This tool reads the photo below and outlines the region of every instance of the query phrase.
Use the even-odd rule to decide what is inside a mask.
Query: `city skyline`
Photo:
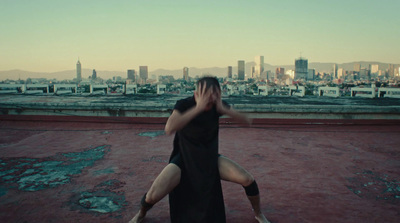
[[[226,67],[234,65],[238,60],[253,61],[255,55],[264,55],[264,63],[278,65],[293,64],[296,57],[303,56],[311,61],[341,63],[356,61],[378,61],[395,64],[400,63],[400,45],[397,40],[400,30],[396,28],[400,21],[397,10],[400,5],[399,1],[391,0],[375,1],[371,0],[335,1],[306,1],[301,2],[293,0],[281,1],[150,1],[97,1],[96,3],[83,1],[58,1],[41,0],[33,1],[1,1],[0,14],[2,32],[0,50],[0,70],[10,70],[17,69],[41,72],[53,72],[71,69],[71,61],[76,61],[78,56],[85,66],[99,70],[126,70],[134,66],[145,65],[152,69],[182,69],[182,67]]]
[[[51,72],[41,72],[27,71],[18,69],[2,71],[0,69],[0,81],[9,80],[16,80],[20,79],[24,80],[28,78],[42,78],[66,80],[71,80],[75,78],[81,79],[90,79],[93,74],[93,70],[97,69],[100,73],[99,77],[108,79],[117,76],[123,77],[128,76],[130,72],[132,76],[136,75],[140,76],[140,68],[146,69],[148,77],[171,75],[177,77],[182,77],[182,68],[170,70],[164,69],[152,69],[151,67],[138,65],[132,66],[129,69],[109,71],[105,70],[99,70],[96,68],[86,67],[84,62],[79,59],[76,63],[76,67],[68,70]],[[373,61],[356,61],[342,64],[330,63],[325,63],[313,62],[309,63],[308,67],[318,73],[334,73],[334,67],[337,66],[339,76],[345,72],[351,72],[357,67],[363,70],[369,70],[373,73],[377,73],[389,71],[393,69],[397,76],[400,71],[400,64],[392,64]],[[214,75],[220,77],[227,77],[230,75],[238,75],[239,69],[239,64],[241,67],[241,78],[245,78],[244,75],[248,78],[252,78],[252,72],[254,73],[257,62],[255,61],[249,61],[239,60],[234,62],[233,66],[221,67],[207,67],[203,68],[189,67],[183,67],[183,71],[185,68],[191,70],[190,75],[192,77],[206,75]],[[280,74],[284,74],[281,69],[291,72],[295,72],[296,68],[296,61],[301,58],[296,58],[293,64],[285,65],[272,65],[264,62],[264,72],[275,72]],[[307,58],[302,57],[303,59],[307,60]],[[261,56],[256,56],[255,59]],[[129,79],[134,80],[134,78],[130,78]]]

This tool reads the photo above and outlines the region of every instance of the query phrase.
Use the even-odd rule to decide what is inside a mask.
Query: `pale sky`
[[[171,69],[181,69],[186,66],[198,68],[236,66],[237,60],[254,61],[254,56],[263,55],[267,64],[278,65],[294,64],[294,60],[301,54],[311,62],[330,62],[341,63],[357,61],[375,61],[400,64],[400,0],[241,0],[123,0],[0,0],[0,70],[18,69],[42,72],[50,72],[74,69],[79,56],[83,68],[123,71],[145,65],[149,66],[150,71],[160,68]]]

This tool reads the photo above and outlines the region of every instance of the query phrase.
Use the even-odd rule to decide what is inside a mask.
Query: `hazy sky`
[[[236,66],[238,60],[254,61],[255,55],[264,55],[266,63],[274,65],[294,64],[294,59],[300,56],[300,52],[311,62],[333,62],[340,63],[358,61],[376,61],[400,64],[400,0],[242,0],[195,0],[124,0],[0,0],[0,70],[18,69],[47,72],[75,69],[75,65],[79,56],[83,68],[124,71],[131,68],[136,70],[141,65],[148,65],[150,71],[160,68],[173,69],[180,69],[185,66],[191,67]]]

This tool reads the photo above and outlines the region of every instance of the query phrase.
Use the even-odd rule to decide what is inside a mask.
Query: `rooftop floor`
[[[165,165],[172,150],[173,137],[163,134],[163,124],[134,122],[126,123],[114,123],[35,121],[13,121],[1,120],[0,125],[0,222],[127,222],[139,210],[139,200]],[[254,175],[260,188],[263,213],[274,223],[283,222],[400,222],[400,126],[396,124],[379,125],[368,123],[361,125],[294,125],[288,122],[279,124],[258,124],[248,128],[222,123],[220,131],[220,153],[236,161]],[[229,223],[255,222],[250,205],[241,186],[223,181],[226,216]],[[149,212],[146,222],[161,223],[170,222],[167,196]]]

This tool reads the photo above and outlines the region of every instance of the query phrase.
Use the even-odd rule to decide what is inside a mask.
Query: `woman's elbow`
[[[166,125],[164,130],[166,135],[172,135],[175,131],[168,125]]]

